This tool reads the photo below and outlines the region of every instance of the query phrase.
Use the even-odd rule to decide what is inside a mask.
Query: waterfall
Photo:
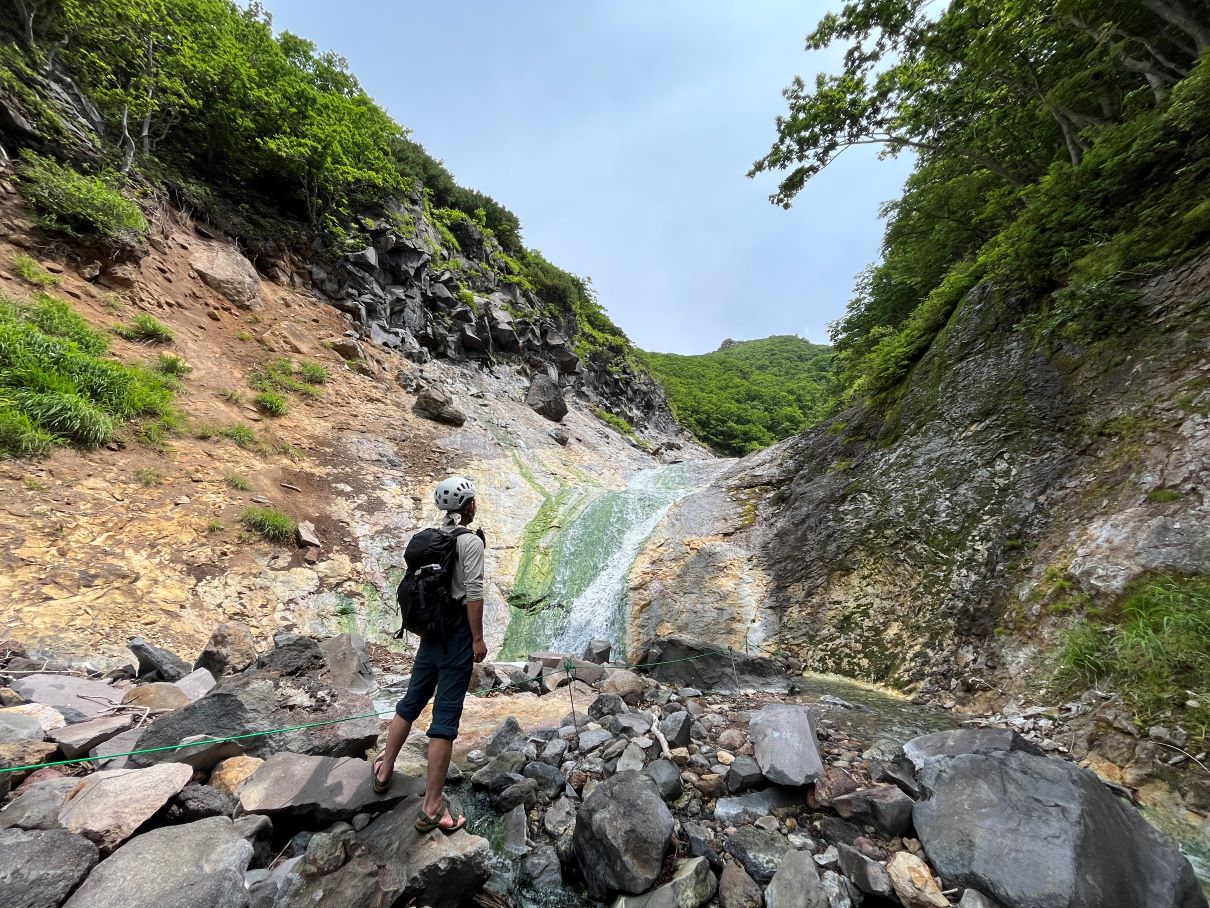
[[[548,607],[536,614],[513,614],[505,647],[513,655],[522,655],[521,649],[541,649],[578,654],[590,639],[609,639],[618,654],[624,650],[627,616],[629,571],[646,540],[671,506],[712,476],[722,464],[710,463],[705,471],[699,465],[679,464],[647,470],[637,475],[624,489],[601,492],[564,527],[553,547],[553,568],[547,601]]]

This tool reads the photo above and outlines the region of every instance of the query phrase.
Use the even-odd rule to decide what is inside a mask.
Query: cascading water
[[[506,652],[541,649],[578,654],[590,639],[609,639],[618,654],[624,650],[629,571],[644,542],[671,506],[723,468],[727,462],[709,462],[705,464],[678,464],[640,472],[625,489],[602,492],[577,514],[561,532],[551,554],[552,569],[550,587],[541,611],[513,615],[505,645]]]

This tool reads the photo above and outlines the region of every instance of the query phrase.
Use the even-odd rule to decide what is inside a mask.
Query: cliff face
[[[852,410],[822,426],[738,462],[714,487],[677,505],[631,575],[640,609],[631,630],[637,636],[674,625],[690,633],[704,620],[727,638],[798,655],[812,668],[931,691],[969,690],[975,679],[992,678],[1005,693],[1023,689],[1055,668],[1047,646],[1072,619],[1049,607],[1060,590],[1079,590],[1091,602],[1112,602],[1134,578],[1149,572],[1210,573],[1210,507],[1205,492],[1210,473],[1210,257],[1203,257],[1142,286],[1132,314],[1115,330],[1095,339],[1023,328],[1020,302],[988,286],[973,291],[915,369],[897,403],[887,410]],[[704,572],[750,591],[718,614],[700,609],[690,579]]]

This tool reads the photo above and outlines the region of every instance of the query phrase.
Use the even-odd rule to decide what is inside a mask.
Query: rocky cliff
[[[1203,574],[1210,571],[1210,507],[1204,497],[1210,461],[1210,359],[1208,352],[1210,259],[1204,256],[1141,286],[1128,319],[1098,338],[1022,326],[1022,302],[988,285],[971,292],[890,406],[848,410],[822,426],[742,460],[712,487],[677,504],[631,574],[638,598],[631,636],[681,628],[756,648],[790,651],[811,667],[925,691],[970,694],[989,678],[1001,690],[1018,693],[1054,671],[1055,638],[1071,621],[1071,610],[1051,606],[1113,601],[1135,579],[1147,573]]]

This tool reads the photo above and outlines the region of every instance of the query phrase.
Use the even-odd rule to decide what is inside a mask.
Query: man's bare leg
[[[389,779],[396,759],[411,730],[412,723],[396,714],[392,719],[388,731],[387,740],[379,759],[381,762],[377,765],[376,776],[379,782],[384,782]]]
[[[428,746],[426,784],[426,791],[422,809],[427,816],[435,816],[441,811],[440,825],[449,828],[455,825],[457,819],[448,811],[442,811],[441,805],[444,785],[452,755],[452,741],[442,738],[430,738]]]

